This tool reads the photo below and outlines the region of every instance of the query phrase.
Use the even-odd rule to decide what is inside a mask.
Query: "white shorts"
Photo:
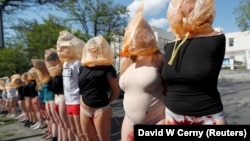
[[[81,107],[81,113],[89,117],[94,117],[102,113],[106,110],[110,108],[110,105],[108,105],[103,107],[97,108],[95,108],[87,109],[82,106]]]
[[[165,116],[167,120],[167,124],[172,125],[216,125],[216,121],[220,120],[224,118],[224,112],[221,112],[214,114],[202,116],[191,116],[181,115],[174,113],[171,111],[166,107],[165,108]]]

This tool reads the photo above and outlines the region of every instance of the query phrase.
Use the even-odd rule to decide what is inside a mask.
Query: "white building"
[[[164,47],[167,42],[172,41],[176,38],[175,37],[173,33],[157,27],[151,26],[155,34],[156,39],[158,43],[159,50],[163,53],[164,53]],[[123,44],[123,36],[116,36],[117,42],[113,42],[112,41],[111,46],[113,49],[114,53],[116,57],[115,58],[114,66],[119,73],[120,58],[119,55],[118,55],[122,48]]]
[[[155,34],[156,38],[156,39],[158,43],[159,50],[163,53],[164,53],[164,47],[166,44],[167,43],[174,40],[175,39],[175,35],[171,32],[167,31],[157,27],[152,26],[152,28]]]
[[[250,31],[247,31],[243,32],[236,32],[224,34],[226,35],[226,48],[225,61],[226,59],[231,60],[224,63],[225,66],[228,62],[230,66],[232,70],[233,69],[236,67],[242,67],[246,66],[249,70],[250,68]]]
[[[237,67],[245,67],[250,70],[250,29],[249,31],[241,32],[225,33],[226,39],[226,49],[225,58],[223,63],[223,67],[228,67],[232,69],[234,69]],[[175,38],[174,34],[172,32],[156,27],[152,26],[152,28],[155,34],[156,38],[158,42],[159,50],[164,53],[164,48],[165,44],[169,42],[174,40]],[[118,55],[122,47],[123,43],[122,44],[123,38],[122,36],[117,38],[118,42],[115,43],[111,43],[111,47],[112,47],[116,55],[117,56],[114,64],[117,70],[119,71],[119,67],[120,59],[119,55]],[[223,32],[223,28],[217,27],[213,29],[217,30],[215,31]]]

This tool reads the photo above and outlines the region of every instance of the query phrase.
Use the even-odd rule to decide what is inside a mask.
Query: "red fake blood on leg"
[[[128,135],[127,141],[134,141],[134,132],[130,132]]]

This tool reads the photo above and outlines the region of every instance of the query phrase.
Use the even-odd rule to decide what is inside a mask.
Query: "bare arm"
[[[111,87],[111,94],[109,99],[109,103],[111,103],[116,99],[119,97],[119,91],[120,93],[119,88],[119,87],[117,78],[111,77],[113,78],[111,78],[108,80]]]

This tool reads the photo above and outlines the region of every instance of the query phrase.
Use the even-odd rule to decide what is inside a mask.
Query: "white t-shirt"
[[[65,102],[67,105],[80,104],[80,97],[79,92],[78,79],[79,69],[81,65],[80,59],[75,61],[69,62],[65,62],[63,65],[63,73],[62,71],[63,79],[63,83],[65,99]]]
[[[6,89],[7,94],[7,98],[10,98],[17,97],[17,92],[16,88],[11,88],[7,90]]]

